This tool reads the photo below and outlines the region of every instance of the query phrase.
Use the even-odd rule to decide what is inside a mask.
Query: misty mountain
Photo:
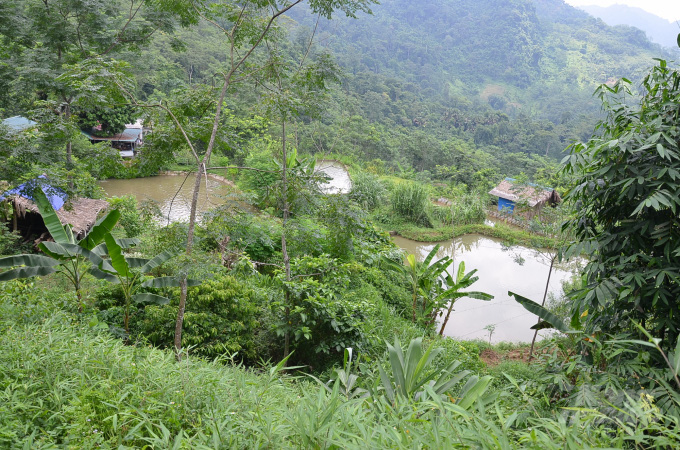
[[[672,22],[643,10],[643,9],[617,4],[607,7],[603,7],[591,5],[579,7],[593,16],[601,19],[607,24],[611,26],[624,25],[635,27],[645,32],[651,41],[655,42],[664,46],[673,48],[677,48],[677,37],[680,32],[680,24]]]

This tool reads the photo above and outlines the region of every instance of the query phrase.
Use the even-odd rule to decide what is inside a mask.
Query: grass
[[[440,242],[464,235],[469,234],[478,234],[503,240],[508,243],[540,248],[554,248],[557,244],[555,239],[510,227],[502,223],[498,223],[494,226],[490,226],[485,224],[474,224],[451,227],[452,226],[437,226],[434,228],[426,228],[407,223],[392,222],[394,223],[382,224],[378,223],[378,225],[387,231],[394,231],[401,236],[409,239],[421,242]]]
[[[605,417],[595,411],[573,412],[568,422],[547,404],[537,409],[531,404],[541,397],[540,389],[525,389],[524,383],[536,379],[530,367],[507,363],[502,368],[523,385],[516,387],[503,381],[503,374],[495,370],[494,392],[470,411],[457,406],[454,399],[434,397],[419,401],[386,402],[374,371],[357,372],[361,385],[373,393],[368,399],[348,398],[336,390],[329,391],[308,377],[292,377],[281,372],[281,366],[269,366],[255,372],[230,363],[226,358],[210,361],[188,358],[177,364],[171,352],[151,348],[140,341],[131,346],[111,337],[92,317],[75,315],[61,310],[61,306],[31,283],[17,282],[0,284],[0,448],[198,448],[489,448],[549,448],[624,447],[633,442],[643,447],[677,447],[680,440],[673,421],[665,429],[662,420],[648,421],[635,405],[622,407],[634,418],[624,430],[596,425]],[[478,344],[447,341],[447,352],[463,345],[468,353]],[[382,361],[368,361],[361,365],[374,366]]]

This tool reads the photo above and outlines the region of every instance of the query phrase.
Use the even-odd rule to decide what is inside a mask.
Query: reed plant
[[[415,182],[403,182],[395,185],[391,197],[391,202],[393,210],[396,214],[407,220],[419,225],[427,227],[431,227],[431,222],[428,215],[429,203],[429,192],[426,186]]]

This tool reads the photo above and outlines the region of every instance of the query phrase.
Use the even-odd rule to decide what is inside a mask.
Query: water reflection
[[[139,202],[150,200],[157,202],[163,216],[162,222],[188,221],[190,214],[192,196],[195,179],[195,175],[188,176],[182,175],[160,175],[160,176],[122,180],[111,180],[101,181],[100,185],[105,191],[107,196],[121,196],[131,194],[135,196]],[[233,192],[233,188],[223,183],[210,178],[202,178],[197,214],[200,214],[225,203],[225,197]],[[206,182],[208,190],[206,195]]]
[[[483,328],[490,324],[496,325],[491,342],[526,342],[531,340],[534,331],[529,329],[537,322],[537,317],[527,311],[506,293],[513,291],[540,303],[542,299],[547,280],[552,253],[517,246],[510,249],[505,248],[499,240],[479,235],[467,235],[449,241],[441,242],[437,256],[441,258],[447,255],[453,257],[456,270],[461,261],[465,262],[466,272],[476,268],[479,279],[469,290],[481,291],[494,295],[494,299],[488,302],[466,298],[457,301],[445,330],[446,335],[459,338],[488,340],[488,332]],[[560,265],[553,270],[549,286],[549,292],[559,296],[562,292],[562,282],[569,280],[578,264],[571,264],[570,266]],[[395,243],[408,252],[415,254],[421,261],[433,249],[435,244],[420,243],[400,237],[394,237]],[[551,331],[541,331],[538,336],[547,335]]]

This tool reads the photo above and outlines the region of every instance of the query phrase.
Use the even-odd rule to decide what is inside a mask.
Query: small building
[[[523,213],[528,217],[532,217],[536,215],[544,205],[554,206],[563,201],[555,189],[543,187],[533,183],[523,184],[517,184],[516,180],[512,178],[505,178],[502,182],[489,192],[489,194],[498,198],[498,211],[513,214],[518,205],[526,209]]]
[[[15,116],[2,120],[2,124],[8,128],[13,132],[16,133],[29,129],[37,125],[37,122],[33,121],[22,116]]]
[[[143,144],[143,128],[135,128],[127,127],[124,131],[116,135],[104,137],[93,134],[94,130],[88,133],[89,132],[81,131],[92,143],[106,142],[110,142],[112,147],[118,149],[121,157],[132,157],[136,155],[139,149]]]
[[[39,186],[44,192],[62,224],[70,224],[73,232],[77,239],[82,239],[96,223],[99,213],[110,207],[106,200],[83,198],[74,199],[66,206],[67,195],[60,189],[51,186],[44,181],[32,180],[0,195],[0,201],[7,201],[13,207],[12,222],[12,229],[27,238],[32,235],[36,235],[47,238],[47,229],[36,205],[33,200],[32,192]]]

